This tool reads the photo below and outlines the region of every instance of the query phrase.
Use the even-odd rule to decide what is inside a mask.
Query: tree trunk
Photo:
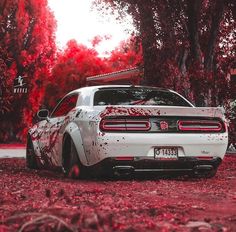
[[[202,2],[202,0],[188,0],[187,3],[187,15],[188,19],[187,24],[188,28],[190,51],[191,59],[192,61],[190,67],[201,69],[203,68],[202,54],[200,45],[199,40],[199,35],[198,26],[200,13]],[[193,93],[195,104],[198,106],[204,106],[205,104],[205,100],[204,93],[201,89],[201,82],[202,80],[197,76],[191,75],[190,77],[191,89]]]
[[[189,35],[190,49],[193,60],[195,62],[201,63],[201,50],[200,46],[199,41],[198,24],[200,11],[202,0],[188,0],[187,10],[188,20],[188,29]]]
[[[156,41],[156,32],[154,19],[153,14],[152,2],[149,0],[144,1],[142,0],[138,0],[137,3],[138,8],[140,17],[140,29],[142,41],[143,54],[144,66],[144,79],[143,84],[148,85],[157,85],[159,84],[154,77],[155,76],[157,67],[156,66],[157,46]]]

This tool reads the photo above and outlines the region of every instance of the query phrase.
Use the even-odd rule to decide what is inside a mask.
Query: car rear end
[[[97,140],[99,164],[116,173],[151,172],[182,172],[199,174],[206,173],[214,173],[217,169],[223,158],[227,147],[228,137],[227,127],[225,126],[224,117],[220,108],[198,108],[190,106],[166,106],[135,105],[117,106],[107,106],[100,114],[100,119],[98,127]]]

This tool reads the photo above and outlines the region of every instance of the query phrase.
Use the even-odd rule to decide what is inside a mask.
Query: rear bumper
[[[210,160],[199,160],[193,157],[188,157],[180,158],[175,161],[168,161],[149,159],[142,159],[138,158],[132,161],[122,160],[117,160],[114,158],[107,158],[92,167],[103,172],[116,173],[114,172],[127,174],[132,173],[141,173],[154,172],[165,173],[178,172],[185,173],[206,171],[210,171],[218,168],[223,159],[216,157]]]
[[[90,165],[100,162],[100,161],[109,157],[122,157],[126,156],[139,157],[145,157],[148,159],[153,158],[154,154],[154,147],[178,147],[178,156],[180,160],[186,157],[209,156],[223,158],[225,154],[227,146],[228,141],[228,137],[227,133],[207,134],[160,134],[124,133],[106,133],[102,136],[97,136],[97,150],[96,154],[93,159],[90,160]]]

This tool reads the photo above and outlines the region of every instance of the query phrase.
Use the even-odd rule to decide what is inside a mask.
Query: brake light
[[[180,131],[197,131],[214,132],[218,132],[222,131],[223,127],[221,122],[220,121],[212,120],[206,120],[186,121],[180,121],[182,120],[178,121],[178,127]]]
[[[134,157],[129,157],[125,156],[127,157],[124,156],[122,157],[116,157],[115,160],[120,161],[133,161],[134,159]]]
[[[214,158],[211,156],[200,156],[196,157],[198,160],[212,160]]]
[[[100,123],[100,130],[103,131],[146,131],[150,130],[151,126],[149,120],[139,120],[121,119],[103,119]]]

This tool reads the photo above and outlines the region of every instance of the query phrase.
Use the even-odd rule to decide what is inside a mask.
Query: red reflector
[[[115,160],[122,161],[122,160],[129,161],[133,161],[134,159],[134,157],[116,157]]]
[[[199,157],[195,157],[199,160],[212,160],[214,158],[210,156],[197,156]]]
[[[150,130],[151,126],[149,120],[138,120],[120,119],[103,119],[100,123],[100,129],[103,131],[146,131]]]
[[[216,132],[220,132],[222,129],[222,124],[218,121],[202,120],[198,120],[200,121],[178,121],[178,127],[180,131],[203,131]]]

